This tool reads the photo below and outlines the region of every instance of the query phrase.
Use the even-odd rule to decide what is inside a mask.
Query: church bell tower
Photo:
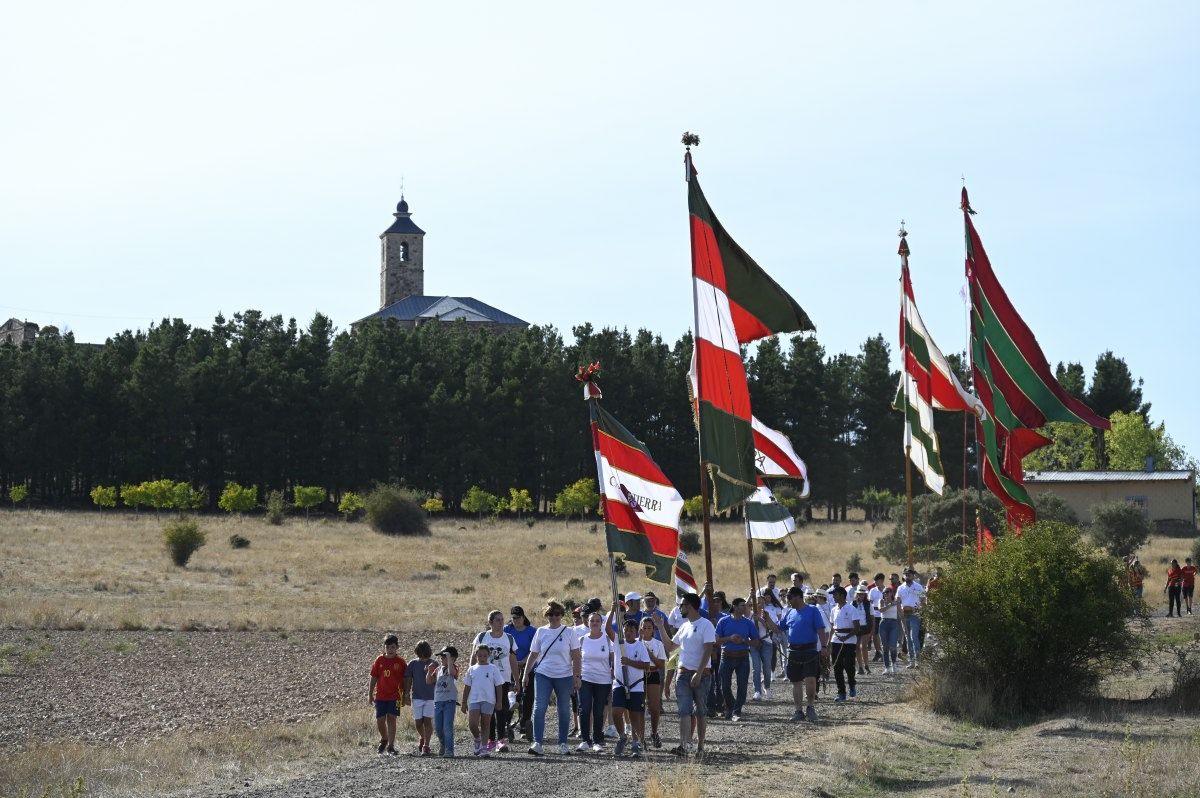
[[[408,204],[402,195],[394,213],[395,221],[381,235],[381,309],[409,296],[424,294],[423,266],[423,240],[425,233],[412,220]]]

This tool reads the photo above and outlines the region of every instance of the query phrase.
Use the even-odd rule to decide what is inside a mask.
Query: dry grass
[[[162,543],[161,529],[168,517],[156,518],[152,513],[20,511],[0,513],[0,562],[4,562],[0,625],[30,628],[89,629],[198,628],[277,629],[405,628],[456,631],[476,627],[487,609],[522,603],[530,614],[548,597],[581,599],[609,594],[604,538],[596,522],[539,521],[531,527],[519,521],[483,522],[454,519],[435,519],[431,538],[401,538],[381,536],[362,523],[290,520],[284,527],[273,527],[258,519],[200,518],[210,543],[196,552],[187,568],[173,567]],[[851,522],[843,524],[812,523],[795,536],[806,568],[825,579],[857,552],[868,565],[874,538],[867,524]],[[714,569],[720,589],[746,592],[749,578],[742,527],[737,523],[713,525]],[[769,571],[779,573],[782,580],[801,563],[792,550],[771,553]],[[652,587],[631,565],[631,574],[621,579],[622,590]],[[235,532],[253,541],[248,549],[232,549],[226,541]],[[691,558],[698,579],[703,579],[703,556]],[[581,586],[565,587],[572,578],[583,581]]]
[[[703,798],[704,792],[702,787],[703,775],[692,769],[682,766],[676,769],[668,771],[652,771],[647,778],[645,793],[646,798]]]
[[[274,724],[230,732],[180,732],[152,742],[122,746],[95,745],[66,741],[4,753],[4,767],[0,769],[0,794],[57,795],[82,779],[88,795],[111,795],[116,796],[161,794],[185,785],[252,780],[259,783],[283,779],[321,762],[344,758],[348,749],[372,745],[376,740],[374,726],[363,723],[364,711],[358,706],[335,710],[315,721],[291,724]],[[414,739],[411,724],[399,723],[397,740],[411,743]]]

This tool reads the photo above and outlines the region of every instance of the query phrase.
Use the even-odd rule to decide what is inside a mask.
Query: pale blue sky
[[[403,174],[415,221],[426,230],[426,293],[473,295],[534,323],[646,326],[673,340],[692,323],[680,133],[689,128],[703,137],[696,160],[709,200],[729,230],[807,309],[828,352],[852,351],[871,333],[895,337],[898,289],[895,231],[902,216],[909,225],[916,295],[927,324],[945,351],[962,349],[960,175],[967,178],[981,234],[1003,283],[1052,360],[1093,361],[1106,348],[1125,358],[1176,440],[1200,455],[1193,307],[1198,295],[1194,234],[1200,172],[1200,3],[1053,3],[507,4],[78,2],[9,5],[0,24],[0,259],[4,272],[0,314],[67,326],[86,342],[169,315],[208,325],[215,313],[257,308],[306,321],[319,309],[343,327],[378,307],[378,234],[389,225]]]

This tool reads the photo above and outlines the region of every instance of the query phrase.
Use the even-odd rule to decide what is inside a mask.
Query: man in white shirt
[[[831,612],[831,653],[838,692],[835,702],[843,702],[847,700],[847,685],[849,689],[849,697],[856,697],[855,662],[858,636],[865,624],[865,616],[860,608],[846,601],[846,590],[839,586],[832,589],[835,604]]]
[[[879,631],[881,614],[877,607],[883,596],[883,590],[885,577],[884,573],[877,573],[870,584],[868,592],[868,599],[871,610],[870,624],[872,635],[872,642],[875,652],[873,661],[878,662],[883,659]]]
[[[900,605],[901,623],[908,649],[908,663],[906,667],[910,669],[916,667],[921,645],[920,638],[921,621],[920,612],[923,605],[926,591],[924,587],[915,581],[915,574],[910,568],[904,571],[904,581],[897,591],[897,599]]]
[[[692,592],[684,595],[679,609],[684,618],[673,637],[663,640],[668,651],[680,648],[678,676],[676,680],[676,690],[681,742],[671,753],[685,757],[691,744],[693,717],[695,722],[697,741],[696,756],[703,757],[706,731],[707,701],[713,678],[709,667],[716,640],[715,626],[700,614],[700,597]],[[661,625],[661,620],[656,618],[656,623]]]

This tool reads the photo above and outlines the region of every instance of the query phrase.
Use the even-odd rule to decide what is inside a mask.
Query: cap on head
[[[456,647],[448,645],[438,652],[437,651],[437,656],[447,655],[454,659],[458,659],[458,652]]]
[[[648,591],[644,595],[644,599],[654,598],[657,602],[658,598],[657,595],[652,591]]]
[[[624,600],[627,602],[637,601],[641,601],[642,597],[639,593],[635,591],[631,591],[625,595]]]
[[[868,591],[865,584],[860,584],[855,591],[856,595],[867,595]]]

